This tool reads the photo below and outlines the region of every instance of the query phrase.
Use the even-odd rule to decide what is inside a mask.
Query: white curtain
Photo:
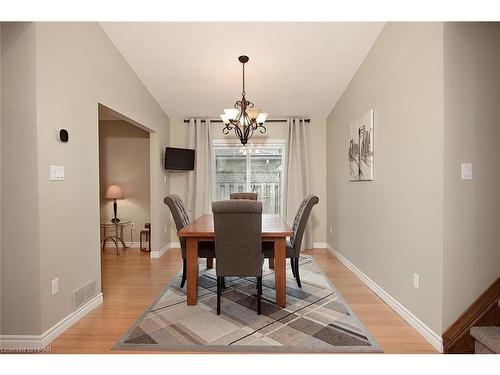
[[[286,217],[288,225],[292,225],[301,202],[310,191],[309,180],[309,152],[308,148],[309,132],[309,126],[303,118],[288,118],[287,162],[286,185],[285,189],[286,199]],[[309,217],[302,243],[302,249],[306,248],[308,249],[312,248],[312,242],[311,217]]]
[[[211,194],[212,188],[211,184],[212,176],[211,166],[212,162],[212,154],[210,128],[210,121],[207,119],[191,118],[188,125],[188,148],[195,149],[195,170],[188,173],[187,210],[192,220],[204,214],[211,213],[211,205],[212,199]]]

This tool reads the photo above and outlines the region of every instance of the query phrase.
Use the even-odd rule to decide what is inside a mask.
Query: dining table
[[[186,263],[187,305],[197,305],[198,281],[199,272],[198,251],[198,245],[199,241],[204,241],[215,240],[213,216],[207,214],[197,218],[185,227],[178,231],[178,236],[186,239]],[[278,214],[262,214],[262,241],[269,241],[274,242],[274,271],[276,298],[277,305],[284,308],[286,304],[286,238],[293,235],[293,230]],[[234,228],[235,232],[239,230],[244,231],[246,228]],[[270,269],[273,265],[273,261],[270,258]]]

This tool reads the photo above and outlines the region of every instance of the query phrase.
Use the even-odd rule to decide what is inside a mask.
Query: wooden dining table
[[[214,240],[215,238],[213,219],[213,215],[203,215],[193,221],[178,232],[178,236],[186,239],[186,271],[187,293],[187,305],[197,305],[197,300],[199,267],[198,256],[198,241]],[[275,279],[276,301],[278,306],[285,307],[286,303],[286,238],[293,235],[293,230],[278,214],[262,214],[262,241],[274,241],[274,269]],[[245,228],[233,228],[244,232]]]

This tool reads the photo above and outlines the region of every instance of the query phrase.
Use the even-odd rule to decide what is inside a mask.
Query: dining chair
[[[230,199],[232,200],[241,199],[245,199],[257,201],[257,197],[258,197],[257,193],[251,192],[239,192],[235,193],[231,193],[230,195]]]
[[[164,198],[164,203],[169,207],[175,223],[177,231],[178,231],[185,227],[189,224],[189,217],[182,201],[179,196],[175,194],[172,194]],[[215,246],[213,241],[200,241],[198,245],[198,257],[207,259],[207,263],[215,257]],[[183,288],[186,280],[186,239],[181,237],[180,239],[181,250],[183,262],[183,267],[182,278],[180,287]]]
[[[300,205],[294,221],[293,227],[294,235],[287,239],[286,244],[286,258],[290,258],[292,273],[295,279],[299,288],[301,288],[301,284],[299,272],[299,266],[300,250],[304,233],[306,228],[306,225],[313,207],[315,205],[319,202],[319,198],[314,195],[307,195],[303,200]],[[264,258],[274,258],[274,242],[262,242]]]
[[[264,258],[262,251],[262,202],[246,200],[226,200],[212,203],[212,207],[214,223],[217,287],[217,315],[220,315],[220,304],[223,278],[232,276],[243,277],[257,277],[257,313],[261,315],[262,273]]]

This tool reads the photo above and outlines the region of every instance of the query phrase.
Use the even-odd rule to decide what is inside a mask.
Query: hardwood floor
[[[180,251],[172,249],[159,259],[149,259],[149,255],[136,249],[128,249],[117,256],[113,249],[107,249],[102,255],[102,279],[104,303],[94,310],[49,344],[53,353],[124,353],[124,351],[110,350],[120,337],[146,309],[167,283],[182,267]],[[313,256],[320,267],[331,280],[375,338],[382,347],[385,353],[436,353],[435,349],[397,314],[393,311],[327,250],[315,249],[306,252]]]

